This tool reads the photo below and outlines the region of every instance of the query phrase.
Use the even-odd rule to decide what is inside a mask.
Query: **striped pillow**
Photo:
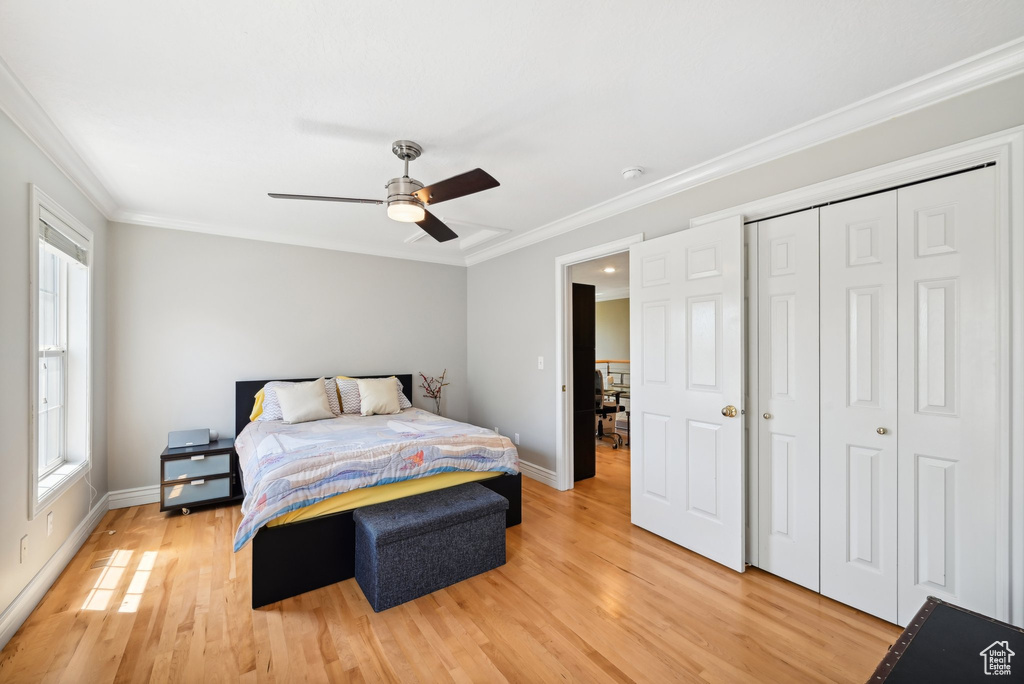
[[[404,410],[412,407],[412,403],[410,401],[406,396],[403,391],[403,385],[399,379],[395,378],[397,384],[398,390],[399,407]]]
[[[360,397],[357,380],[345,378],[339,376],[336,380],[339,394],[341,399],[342,412],[345,414],[354,414],[358,415],[360,412]]]

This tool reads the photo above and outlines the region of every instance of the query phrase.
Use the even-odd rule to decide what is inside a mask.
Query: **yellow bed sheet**
[[[478,481],[504,475],[500,472],[452,471],[414,479],[370,487],[366,487],[339,494],[309,506],[289,512],[267,523],[267,527],[272,527],[305,520],[432,491],[470,482]]]

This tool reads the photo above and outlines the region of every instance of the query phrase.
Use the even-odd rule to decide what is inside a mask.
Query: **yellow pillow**
[[[263,405],[265,393],[263,388],[255,395],[255,401],[250,417],[250,422],[257,420],[263,412]]]

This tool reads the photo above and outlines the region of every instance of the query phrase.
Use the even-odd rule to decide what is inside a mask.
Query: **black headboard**
[[[252,411],[255,396],[264,385],[274,380],[250,380],[248,381],[236,381],[235,394],[235,436],[239,434],[250,421],[249,417]],[[383,375],[359,376],[351,376],[365,379],[389,377],[393,375],[402,383],[403,393],[411,402],[412,398],[413,382],[411,374],[387,374]],[[279,381],[292,382],[307,382],[318,378],[304,378],[300,379],[274,379]]]

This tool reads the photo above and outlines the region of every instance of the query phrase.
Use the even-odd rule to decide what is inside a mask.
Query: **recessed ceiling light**
[[[617,270],[613,267],[607,267],[602,270],[606,273],[613,273]]]

